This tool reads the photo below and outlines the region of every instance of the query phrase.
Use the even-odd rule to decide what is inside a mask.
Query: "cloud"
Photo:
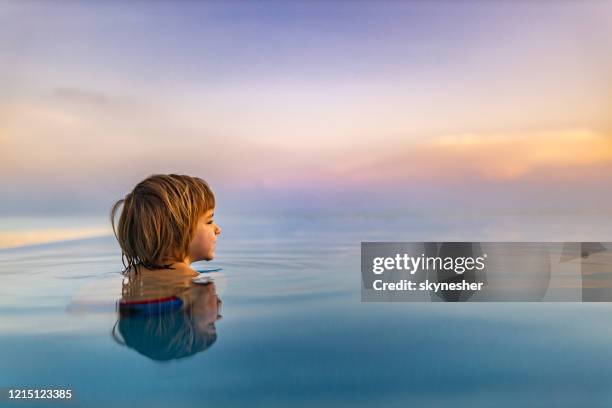
[[[110,227],[99,227],[95,228],[80,228],[64,229],[60,228],[52,229],[39,229],[0,231],[0,249],[29,245],[87,238],[100,236],[111,235],[112,231]]]
[[[92,104],[98,106],[108,106],[111,102],[111,98],[107,95],[103,93],[80,89],[78,88],[64,87],[60,87],[53,90],[53,95],[62,100],[80,104]]]
[[[558,174],[557,178],[562,179],[578,170],[582,172],[592,167],[594,174],[598,166],[612,163],[612,135],[588,129],[569,129],[496,133],[475,133],[443,135],[415,142],[387,154],[356,165],[339,168],[338,175],[354,182],[367,184],[384,183],[394,183],[401,180],[419,183],[435,182],[444,184],[456,181],[472,181],[503,182],[527,180],[549,169],[554,169]]]

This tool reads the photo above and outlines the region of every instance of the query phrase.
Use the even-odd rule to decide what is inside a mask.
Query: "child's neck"
[[[166,271],[175,274],[186,274],[190,275],[193,274],[197,275],[197,272],[190,267],[191,262],[188,257],[182,261],[178,261],[169,259],[163,260],[162,265],[168,265],[166,269],[159,270],[155,270],[152,272]],[[151,271],[141,266],[138,267],[139,270]]]
[[[176,270],[177,272],[186,273],[198,273],[190,266],[191,264],[191,259],[188,257],[184,257],[186,258],[181,261],[176,261],[176,260],[168,262],[173,270]]]

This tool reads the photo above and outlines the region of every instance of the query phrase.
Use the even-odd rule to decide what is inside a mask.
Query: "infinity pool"
[[[480,303],[476,304],[418,303],[362,303],[360,293],[360,241],[554,239],[559,240],[559,224],[477,219],[428,217],[310,217],[293,215],[282,217],[236,218],[218,219],[223,230],[215,261],[193,265],[199,270],[222,269],[214,273],[216,295],[220,300],[218,318],[206,323],[206,340],[193,350],[194,342],[176,343],[170,355],[151,342],[143,348],[123,338],[117,329],[120,318],[116,305],[121,296],[123,278],[119,252],[112,236],[0,250],[0,388],[60,388],[73,390],[72,402],[33,401],[30,406],[170,406],[350,406],[404,407],[408,404],[427,406],[610,406],[612,400],[612,308],[611,304],[551,303]],[[591,228],[575,219],[566,239],[606,240],[612,222],[605,218]],[[23,401],[9,403],[5,398],[0,405],[27,406]]]

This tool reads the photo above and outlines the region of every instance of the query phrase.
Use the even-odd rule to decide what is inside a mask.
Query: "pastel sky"
[[[293,1],[287,2],[5,2],[0,3],[0,215],[28,213],[101,212],[148,174],[170,172],[193,174],[207,179],[228,209],[252,209],[349,207],[374,209],[385,204],[399,208],[428,205],[509,208],[515,207],[609,209],[612,191],[612,3],[601,1],[442,2]]]

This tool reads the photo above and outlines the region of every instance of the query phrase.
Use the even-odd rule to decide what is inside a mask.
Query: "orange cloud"
[[[431,145],[440,149],[441,153],[445,155],[456,155],[467,159],[476,166],[477,171],[487,179],[512,180],[525,176],[536,169],[544,167],[561,167],[570,168],[578,166],[586,166],[612,160],[612,137],[586,129],[572,129],[570,130],[531,132],[529,133],[480,135],[460,135],[440,137],[432,141]]]
[[[563,172],[571,172],[578,168],[582,170],[589,167],[612,162],[612,137],[589,129],[564,129],[562,130],[536,131],[516,133],[464,134],[444,135],[413,143],[398,150],[399,152],[386,155],[357,166],[346,166],[339,172],[345,177],[357,182],[380,182],[401,180],[432,181],[448,181],[470,179],[480,179],[492,181],[507,181],[527,178],[533,173],[548,168]]]
[[[110,227],[100,227],[96,228],[44,229],[5,231],[0,231],[0,249],[14,247],[54,242],[103,236],[112,234]]]

